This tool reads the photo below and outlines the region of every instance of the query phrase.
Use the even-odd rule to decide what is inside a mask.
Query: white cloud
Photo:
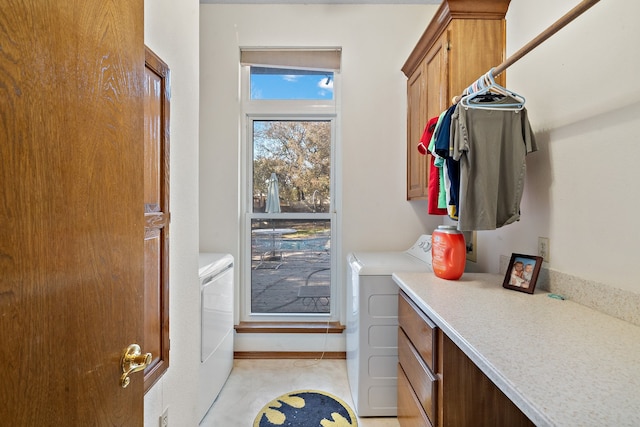
[[[318,82],[317,86],[321,89],[326,90],[333,91],[333,79],[323,78]]]
[[[283,75],[283,79],[286,81],[291,82],[295,82],[298,80],[299,76],[295,75]]]

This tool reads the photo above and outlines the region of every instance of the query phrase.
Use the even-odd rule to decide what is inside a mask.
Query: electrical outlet
[[[466,247],[466,260],[472,262],[477,262],[477,236],[476,231],[463,231]]]
[[[159,419],[159,427],[167,427],[169,426],[168,415],[168,408],[166,408],[162,414]]]
[[[538,240],[538,256],[542,257],[544,262],[550,262],[550,257],[549,238],[547,237],[539,237]]]

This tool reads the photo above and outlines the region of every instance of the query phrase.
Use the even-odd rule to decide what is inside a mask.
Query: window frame
[[[241,322],[334,322],[339,320],[343,305],[341,288],[338,284],[339,272],[341,267],[340,258],[340,241],[339,236],[340,222],[339,215],[341,200],[338,183],[340,179],[339,170],[339,102],[339,73],[334,71],[334,94],[332,100],[250,100],[250,66],[244,64],[241,68],[241,97],[242,101],[241,128],[241,155],[242,159],[241,174],[242,211],[243,215],[240,246],[242,272],[240,276],[239,296],[240,306],[239,318]],[[331,296],[329,313],[251,313],[251,219],[270,219],[328,219],[331,223]],[[331,205],[328,213],[285,213],[273,214],[253,212],[253,190],[252,186],[253,160],[253,122],[263,120],[300,121],[329,121],[331,126]]]

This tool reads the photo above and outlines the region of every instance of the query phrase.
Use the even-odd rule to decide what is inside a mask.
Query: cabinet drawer
[[[436,378],[426,365],[403,331],[399,327],[398,332],[398,356],[399,362],[407,376],[418,401],[429,419],[435,423],[436,405],[437,387]]]
[[[401,427],[432,427],[432,424],[429,420],[417,399],[411,386],[401,366],[398,364],[398,398],[397,415],[398,421]]]
[[[398,313],[398,321],[403,330],[431,371],[435,373],[436,359],[436,325],[416,306],[411,302],[406,294],[401,291],[400,293]]]

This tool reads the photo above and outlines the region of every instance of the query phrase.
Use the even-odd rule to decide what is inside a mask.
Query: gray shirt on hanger
[[[465,108],[459,104],[452,117],[451,130],[451,156],[460,162],[460,187],[458,221],[458,229],[466,231],[475,230],[492,230],[517,221],[520,217],[520,203],[524,187],[526,168],[525,158],[528,153],[538,150],[528,119],[526,108],[518,111],[508,110]]]

